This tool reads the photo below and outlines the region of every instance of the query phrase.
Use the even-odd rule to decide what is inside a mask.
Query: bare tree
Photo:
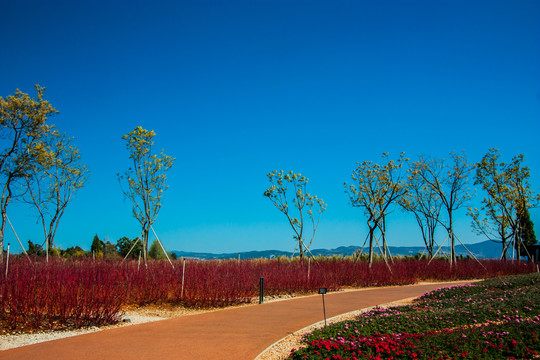
[[[38,97],[34,99],[17,89],[14,95],[10,95],[5,98],[0,97],[0,137],[3,147],[0,153],[0,175],[2,190],[0,201],[0,259],[2,258],[4,237],[8,205],[14,197],[22,194],[16,190],[24,191],[23,188],[16,188],[28,175],[35,164],[46,157],[41,141],[43,137],[49,132],[51,127],[46,124],[47,118],[58,113],[44,97],[45,88],[35,85]]]
[[[309,179],[300,174],[296,174],[292,171],[285,174],[283,170],[279,171],[275,170],[267,174],[269,180],[272,185],[265,191],[263,195],[268,198],[274,205],[279,210],[286,216],[295,234],[294,238],[298,243],[300,258],[304,257],[304,251],[308,252],[313,240],[320,221],[321,214],[326,209],[326,205],[323,200],[315,196],[310,195],[307,191],[307,184]],[[310,220],[312,233],[309,242],[306,242],[304,231],[305,227],[306,214]],[[291,209],[288,204],[288,185],[292,185],[292,202],[297,215],[293,214]],[[315,218],[313,212],[315,208],[318,214]]]
[[[446,223],[440,220],[437,221],[447,230],[451,248],[450,259],[450,265],[456,264],[455,243],[456,237],[454,233],[453,220],[454,212],[464,206],[471,197],[468,192],[467,184],[472,167],[467,164],[467,160],[464,154],[461,155],[451,152],[449,161],[443,159],[439,160],[420,157],[419,160],[412,164],[411,176],[424,184],[438,195],[447,215]]]
[[[431,186],[427,186],[417,177],[413,176],[409,176],[406,183],[407,193],[398,201],[404,210],[410,212],[414,215],[418,225],[419,225],[429,258],[434,257],[434,249],[437,244],[435,240],[435,231],[438,223],[442,205],[440,198]]]
[[[351,184],[345,183],[345,190],[349,197],[351,205],[355,207],[363,208],[369,230],[369,265],[371,266],[373,260],[375,240],[375,230],[380,229],[383,241],[382,248],[382,255],[386,258],[386,229],[385,220],[391,209],[390,206],[396,203],[407,191],[404,182],[403,175],[401,170],[404,163],[408,161],[402,152],[398,161],[388,160],[388,153],[383,153],[382,158],[388,161],[385,165],[381,165],[366,161],[362,163],[357,163],[358,167],[353,171]]]
[[[26,180],[28,190],[22,200],[34,206],[37,210],[45,238],[47,262],[50,248],[54,248],[54,240],[59,224],[68,204],[85,184],[88,172],[87,168],[81,163],[79,150],[71,144],[72,140],[65,135],[61,135],[56,132],[52,132],[43,140],[44,149],[48,155],[45,159],[33,168]]]
[[[133,167],[128,169],[123,175],[118,174],[120,185],[124,181],[127,186],[122,188],[124,195],[131,200],[133,205],[132,212],[134,217],[138,220],[141,225],[141,235],[144,261],[147,261],[149,232],[156,219],[162,204],[163,193],[169,187],[165,184],[167,171],[172,167],[174,159],[162,152],[158,155],[152,154],[153,138],[156,132],[146,130],[139,126],[132,131],[122,137],[127,143],[126,145],[129,152]]]

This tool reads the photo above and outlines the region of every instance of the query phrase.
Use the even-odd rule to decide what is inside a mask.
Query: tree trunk
[[[6,216],[4,212],[2,212],[2,216],[0,228],[0,263],[2,263],[3,259],[3,254],[4,250],[3,245],[4,247],[4,236],[5,232]]]
[[[370,269],[371,268],[373,261],[373,251],[374,253],[373,241],[374,231],[375,227],[371,228],[370,226],[369,233],[369,238],[370,236],[369,245],[369,261],[368,265]]]
[[[4,247],[4,242],[5,228],[7,217],[7,207],[11,199],[12,193],[10,186],[11,182],[11,176],[9,176],[4,187],[0,203],[0,211],[2,219],[1,218],[0,233],[0,262],[2,258],[4,250],[3,245]]]
[[[52,248],[53,248],[52,245],[53,244],[52,239],[52,235],[50,231],[48,232],[50,233],[46,234],[46,259],[47,263],[49,259],[49,253]]]
[[[430,259],[434,258],[433,257],[434,239],[434,229],[428,226],[428,254]]]
[[[383,257],[386,259],[388,255],[387,248],[385,226],[385,218],[383,215],[382,220],[382,227],[381,225],[382,233],[382,243]]]
[[[436,220],[432,219],[427,219],[428,234],[429,240],[429,245],[428,250],[429,254],[429,258],[432,259],[434,255],[435,240],[434,240],[437,223]]]
[[[519,218],[518,216],[517,227],[515,232],[514,241],[514,245],[516,257],[517,261],[519,262],[521,257],[520,254],[520,244],[521,246],[520,227]]]
[[[425,233],[429,230],[429,228],[425,229],[422,220],[418,215],[416,212],[413,212],[414,215],[418,225],[419,225],[421,232],[423,241],[424,241],[426,249],[427,249],[429,253],[429,241],[428,234]]]
[[[148,249],[149,229],[144,226],[143,225],[141,237],[142,237],[142,244],[143,260],[145,264],[147,264],[148,250]]]
[[[304,256],[304,252],[302,240],[299,237],[298,243],[299,249],[299,253],[300,259],[303,259]]]
[[[455,238],[453,232],[452,212],[450,210],[449,215],[449,232],[451,243],[451,255],[450,264],[451,266],[456,264],[455,244]]]
[[[506,242],[506,238],[505,233],[504,226],[501,225],[501,231],[502,249],[502,257],[503,261],[507,261],[507,253]]]

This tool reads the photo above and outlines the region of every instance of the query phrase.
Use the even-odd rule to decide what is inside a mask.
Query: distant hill
[[[178,257],[205,259],[236,259],[240,256],[241,259],[270,258],[281,256],[292,256],[291,252],[276,250],[266,250],[264,251],[253,251],[234,253],[222,253],[220,254],[208,253],[173,251]],[[499,258],[501,251],[501,245],[490,241],[484,241],[484,242],[472,244],[466,244],[467,249],[479,258]],[[314,255],[332,256],[337,255],[349,256],[353,254],[361,248],[357,246],[344,246],[333,249],[315,249],[311,251]],[[418,246],[406,247],[390,246],[389,250],[392,255],[407,255],[411,256],[420,253],[424,252],[424,247]],[[456,245],[456,254],[466,256],[470,254],[463,245]],[[441,249],[448,254],[450,249],[447,245]]]

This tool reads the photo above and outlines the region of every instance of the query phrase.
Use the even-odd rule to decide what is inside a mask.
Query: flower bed
[[[479,359],[530,359],[538,357],[540,350],[540,309],[537,305],[540,301],[540,273],[487,280],[471,285],[447,288],[428,293],[416,300],[413,305],[382,309],[376,309],[361,315],[356,320],[343,322],[307,334],[304,340],[306,347],[292,352],[289,359]]]

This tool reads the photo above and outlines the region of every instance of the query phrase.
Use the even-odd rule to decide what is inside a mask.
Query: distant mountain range
[[[178,257],[205,259],[235,259],[239,257],[242,259],[271,258],[281,256],[292,256],[291,252],[276,250],[266,250],[264,251],[253,251],[234,253],[222,253],[220,254],[208,253],[173,251]],[[470,244],[466,244],[466,248],[461,244],[456,246],[456,254],[465,256],[469,255],[467,249],[477,257],[486,259],[493,258],[499,258],[501,253],[501,245],[490,241],[485,241],[480,243]],[[311,251],[314,255],[332,256],[339,255],[348,256],[353,254],[361,248],[357,246],[344,246],[333,249],[315,249]],[[422,253],[425,247],[419,246],[402,247],[398,246],[390,246],[389,250],[392,255],[407,255],[411,256]],[[449,253],[450,248],[447,245],[440,250]],[[365,247],[364,253],[368,250]]]

